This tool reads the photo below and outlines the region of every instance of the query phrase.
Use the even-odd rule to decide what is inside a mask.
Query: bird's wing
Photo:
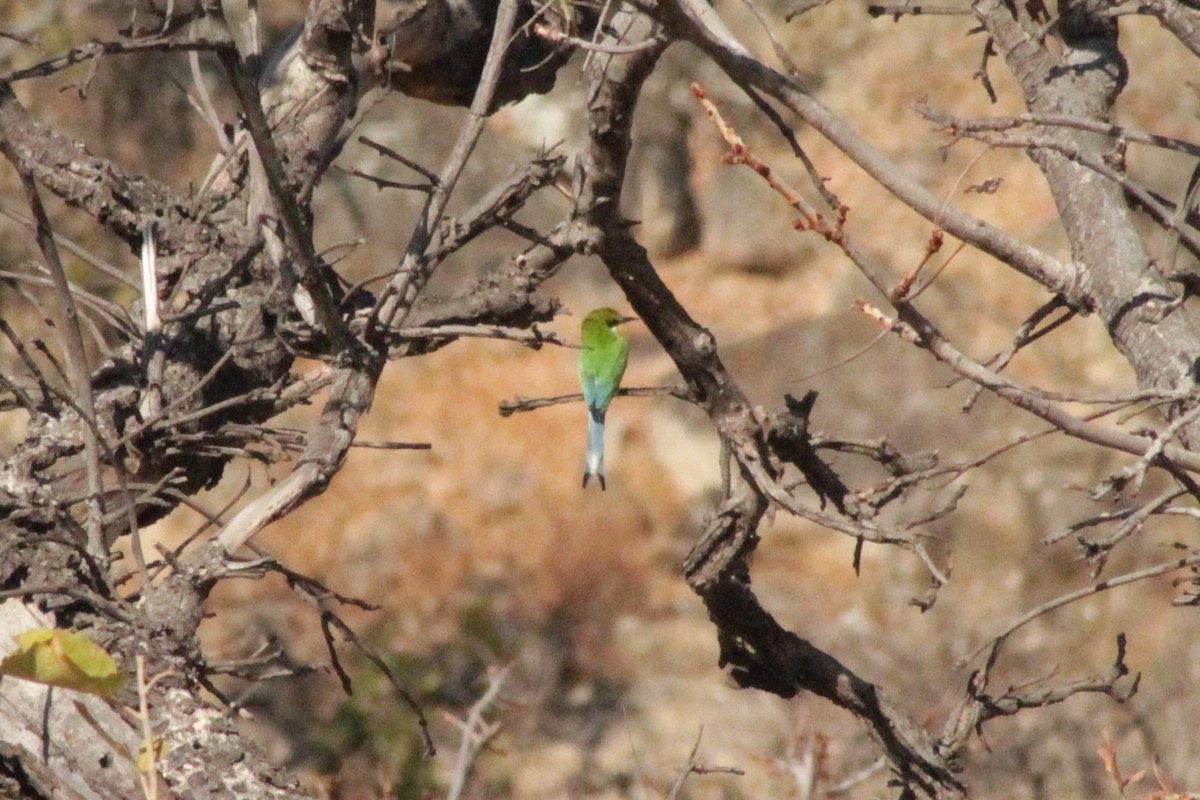
[[[628,354],[628,346],[624,340],[618,339],[603,348],[594,366],[593,387],[594,399],[589,405],[603,413],[610,404],[620,385],[627,364]]]
[[[603,420],[603,416],[617,388],[610,378],[610,372],[604,359],[592,357],[581,367],[581,381],[585,401],[594,416],[599,420]]]

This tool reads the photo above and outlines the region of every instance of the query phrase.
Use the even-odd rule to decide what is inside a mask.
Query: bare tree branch
[[[695,0],[671,0],[658,7],[674,32],[702,49],[738,84],[749,86],[781,102],[828,139],[883,186],[931,222],[960,239],[1010,265],[1056,294],[1062,294],[1072,307],[1086,307],[1077,276],[1072,265],[1062,264],[985,222],[958,211],[930,193],[798,85],[750,57],[742,46],[710,27],[707,21],[713,13],[700,11],[703,4]]]

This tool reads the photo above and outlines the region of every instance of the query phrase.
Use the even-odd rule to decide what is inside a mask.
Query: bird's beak
[[[621,317],[617,322],[618,325],[624,324],[638,320],[638,317],[632,316],[625,317]]]

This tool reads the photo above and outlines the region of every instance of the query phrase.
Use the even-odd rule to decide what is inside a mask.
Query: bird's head
[[[592,310],[584,319],[581,327],[585,334],[589,331],[599,332],[604,331],[613,331],[619,325],[635,320],[637,317],[624,316],[614,309],[607,307],[603,307]]]

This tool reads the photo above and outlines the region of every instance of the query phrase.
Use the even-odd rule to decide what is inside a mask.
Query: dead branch
[[[933,752],[923,731],[884,700],[877,688],[859,679],[832,657],[778,626],[749,590],[746,558],[758,542],[756,529],[770,501],[831,527],[890,541],[889,535],[797,506],[771,473],[769,450],[758,419],[718,356],[714,336],[694,322],[659,278],[644,251],[630,235],[616,208],[630,141],[630,122],[640,86],[660,54],[652,48],[625,55],[595,55],[589,111],[589,143],[577,205],[589,225],[584,240],[602,259],[640,318],[676,363],[698,405],[706,411],[737,461],[744,486],[717,511],[683,567],[690,585],[702,597],[717,628],[723,666],[729,666],[736,683],[790,698],[804,688],[856,714],[873,733],[907,792],[919,791],[930,796],[959,795],[963,787]],[[631,42],[652,34],[649,20],[633,18]],[[909,537],[894,537],[911,545]]]
[[[490,672],[487,689],[471,707],[464,721],[454,720],[461,733],[460,743],[447,800],[456,800],[462,796],[469,783],[480,755],[501,730],[501,724],[497,722],[488,723],[484,716],[496,702],[511,670],[511,665]]]
[[[960,668],[979,656],[986,650],[1001,643],[1017,630],[1040,616],[1089,596],[1128,584],[1181,570],[1194,568],[1200,564],[1200,556],[1193,555],[1185,558],[1172,560],[1110,579],[1098,582],[1092,585],[1063,595],[1038,606],[1007,625],[1000,632],[959,660]]]
[[[931,222],[949,233],[1010,265],[1056,294],[1062,294],[1073,308],[1085,306],[1072,265],[1063,264],[983,221],[956,210],[932,194],[793,81],[753,59],[743,45],[716,27],[713,13],[696,0],[671,0],[655,7],[673,33],[699,47],[740,86],[749,86],[780,102],[819,132],[885,188]]]
[[[939,752],[956,759],[972,735],[980,732],[984,723],[997,717],[1014,715],[1023,710],[1041,708],[1060,703],[1078,694],[1097,693],[1108,695],[1118,702],[1125,702],[1137,692],[1140,675],[1127,685],[1118,686],[1118,681],[1130,673],[1125,663],[1126,641],[1124,633],[1117,636],[1117,652],[1113,664],[1103,675],[1052,686],[1038,680],[1037,688],[1010,688],[999,694],[987,693],[992,668],[995,664],[1004,638],[999,638],[990,643],[991,653],[984,668],[973,673],[968,683],[968,696],[950,717],[945,730],[936,746]]]

